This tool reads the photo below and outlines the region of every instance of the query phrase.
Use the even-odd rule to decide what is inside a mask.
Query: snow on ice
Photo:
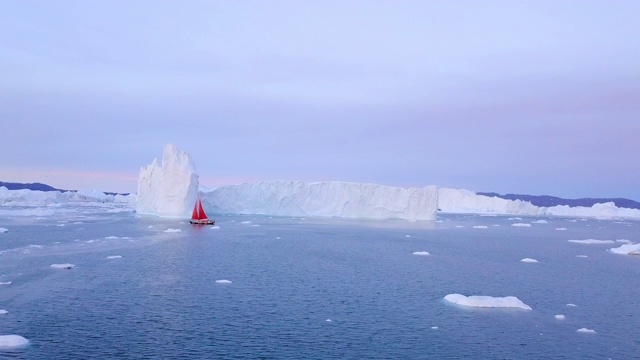
[[[447,301],[459,305],[470,307],[493,308],[519,308],[527,310],[532,310],[532,308],[521,301],[521,300],[514,296],[501,297],[483,296],[467,296],[460,294],[448,294],[443,299]]]

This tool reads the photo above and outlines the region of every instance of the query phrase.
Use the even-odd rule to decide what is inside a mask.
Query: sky
[[[640,0],[493,1],[276,1],[176,1],[149,0],[37,1],[0,1],[0,182],[43,182],[59,188],[136,192],[138,170],[160,155],[169,142],[192,155],[202,184],[209,187],[266,180],[345,181],[412,187],[431,185],[504,193],[544,194],[565,197],[624,197],[640,200],[640,11]]]

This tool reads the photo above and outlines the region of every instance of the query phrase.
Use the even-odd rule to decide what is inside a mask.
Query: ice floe
[[[179,229],[170,228],[164,231],[166,233],[177,233],[182,231],[183,230]]]
[[[483,296],[467,296],[460,294],[448,294],[443,299],[447,301],[459,305],[470,307],[493,308],[519,308],[527,310],[532,310],[532,308],[521,301],[521,300],[514,296],[501,297]]]
[[[568,242],[583,244],[608,244],[615,243],[615,241],[611,240],[604,240],[590,239],[587,239],[583,240],[568,240]]]
[[[439,330],[438,326],[432,326],[431,329],[437,330],[438,328]]]
[[[582,258],[586,258],[589,256],[585,255],[578,255],[575,257]]]
[[[241,224],[250,224],[253,222],[249,221],[242,221]]]
[[[0,282],[0,285],[11,285],[12,283],[11,281],[8,281],[4,282]]]
[[[123,257],[120,255],[110,255],[112,256],[108,256],[105,258],[110,259],[119,259]]]
[[[506,220],[513,221],[518,220],[522,220],[522,218],[520,217],[511,217]]]
[[[212,230],[216,230],[221,228],[220,227],[216,225],[215,225],[211,227]]]
[[[404,237],[409,238],[411,237],[411,235],[407,235]]]
[[[565,320],[566,316],[565,318],[565,315],[558,314],[560,315],[555,315],[554,318],[558,320]]]
[[[489,227],[482,225],[477,225],[472,227],[475,229],[486,229]]]
[[[0,335],[0,349],[4,349],[15,348],[25,346],[29,343],[29,340],[19,335]]]
[[[581,328],[577,330],[576,331],[580,333],[592,334],[596,334],[596,331],[592,329],[585,328]]]
[[[0,315],[3,315],[8,313],[8,311],[3,309],[0,309]]]
[[[332,322],[332,320],[331,319],[327,319],[324,321],[328,322]]]
[[[615,254],[628,255],[640,255],[640,243],[636,244],[626,244],[619,246],[621,247],[613,248],[609,249],[608,251]]]
[[[68,263],[65,263],[61,264],[53,264],[52,263],[51,268],[58,269],[71,269],[75,267],[75,265],[73,264]]]
[[[531,224],[525,223],[514,223],[512,224],[511,225],[511,226],[516,227],[531,227]]]
[[[560,227],[559,228],[555,228],[555,230],[560,231],[566,231],[567,229],[568,228]]]
[[[566,303],[566,306],[571,307],[577,307],[577,305],[572,303],[568,303],[567,305]]]
[[[413,255],[423,256],[427,256],[431,254],[430,253],[426,251],[415,251],[417,252],[413,252]]]
[[[218,284],[232,284],[232,281],[224,279],[219,279],[221,280],[216,280],[215,283]]]
[[[520,260],[521,262],[528,263],[538,263],[538,260],[531,258],[522,258],[524,259]]]
[[[104,238],[109,240],[113,239],[119,239],[119,237],[117,236],[108,236]]]
[[[0,227],[0,233],[4,233],[10,231],[6,228]]]
[[[546,220],[540,219],[542,220],[533,221],[530,223],[535,224],[546,224],[549,222]]]

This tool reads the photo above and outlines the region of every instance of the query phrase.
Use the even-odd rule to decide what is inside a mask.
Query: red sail
[[[198,204],[200,199],[198,199],[195,204],[194,207],[192,214],[192,220],[198,220],[199,218],[198,209],[199,211]]]
[[[207,216],[205,212],[204,211],[201,200],[202,199],[198,198],[198,204],[199,208],[198,211],[199,215],[198,220],[206,220],[207,218]]]

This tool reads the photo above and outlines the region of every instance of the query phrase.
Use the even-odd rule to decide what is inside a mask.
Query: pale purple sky
[[[0,10],[0,181],[43,182],[63,188],[135,192],[138,169],[160,155],[165,144],[171,142],[192,155],[204,185],[212,186],[262,180],[339,180],[403,186],[435,185],[484,191],[556,195],[566,197],[640,197],[640,1],[260,1],[2,1]]]

